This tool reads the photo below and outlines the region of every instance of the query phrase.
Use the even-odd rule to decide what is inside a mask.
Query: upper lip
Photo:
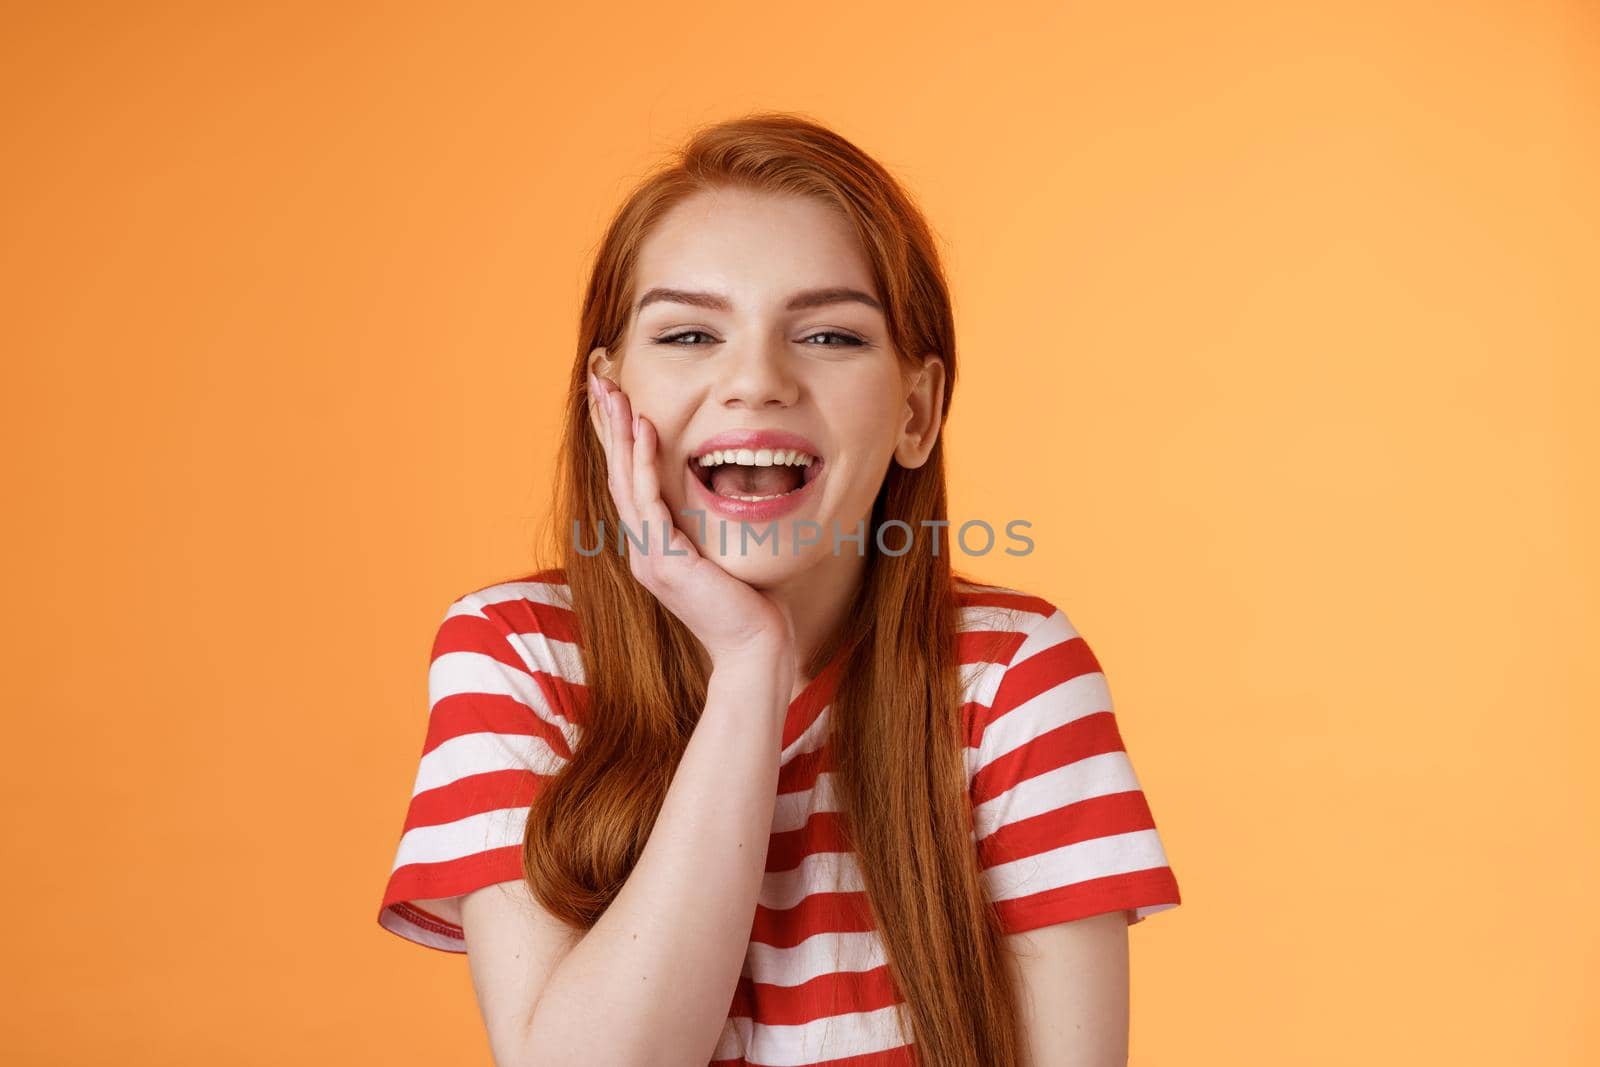
[[[749,429],[736,429],[719,433],[701,442],[691,454],[691,459],[696,459],[714,450],[738,449],[798,450],[818,459],[822,458],[817,447],[803,435],[779,430]]]

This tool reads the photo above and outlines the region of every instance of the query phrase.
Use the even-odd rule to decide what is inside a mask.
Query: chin
[[[792,557],[747,557],[731,556],[725,559],[713,558],[716,562],[732,575],[755,589],[764,590],[778,588],[811,568],[811,561]]]
[[[802,546],[797,554],[792,543],[793,535],[785,522],[777,524],[782,538],[775,553],[770,539],[760,544],[750,543],[744,552],[740,551],[737,523],[729,523],[726,554],[719,551],[717,523],[714,519],[708,526],[706,543],[698,547],[704,557],[716,563],[731,575],[755,588],[762,589],[779,586],[816,567],[829,549],[826,543]]]

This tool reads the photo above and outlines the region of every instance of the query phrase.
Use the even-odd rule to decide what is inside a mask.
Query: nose
[[[800,384],[794,375],[784,341],[729,347],[724,365],[718,368],[717,399],[723,406],[756,409],[792,406],[798,398]]]

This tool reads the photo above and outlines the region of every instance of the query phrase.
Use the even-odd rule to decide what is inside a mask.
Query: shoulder
[[[1029,715],[1046,712],[1053,725],[1110,702],[1099,662],[1065,611],[1053,600],[1030,590],[959,580],[961,663],[971,673],[966,696],[978,712],[970,726],[975,744],[999,721],[1024,708]]]
[[[978,582],[968,578],[956,578],[959,621],[957,629],[963,648],[962,662],[978,660],[1005,665],[1019,663],[1043,648],[1079,636],[1068,616],[1054,601],[1029,590]]]
[[[451,601],[437,629],[431,653],[430,678],[437,690],[448,691],[482,678],[485,673],[526,677],[545,691],[548,698],[567,718],[574,718],[581,702],[573,693],[583,686],[584,678],[576,617],[564,572],[559,567],[522,574],[475,587]]]
[[[577,645],[576,618],[572,608],[570,588],[561,569],[549,569],[526,574],[477,587],[457,597],[449,604],[439,627],[438,640],[445,643],[445,648],[435,648],[435,653],[451,650],[459,640],[477,652],[489,651],[503,643],[532,645],[538,643],[532,638]]]
[[[570,623],[572,616],[571,592],[563,570],[558,567],[523,574],[476,587],[452,600],[444,619],[466,616],[506,624],[514,628],[531,620],[556,623]]]

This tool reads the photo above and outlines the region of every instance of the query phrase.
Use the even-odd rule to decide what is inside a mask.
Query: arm
[[[1128,913],[1117,911],[1006,936],[1008,959],[1018,991],[1024,1053],[1021,1067],[1125,1067],[1128,1061],[1129,999]]]
[[[638,863],[610,907],[582,937],[545,913],[522,886],[488,887],[464,898],[461,911],[474,983],[498,1067],[529,1067],[580,1062],[700,1067],[713,1057],[741,972],[764,870],[776,793],[784,702],[792,683],[792,669],[782,657],[755,654],[733,666],[713,669],[706,703]]]

